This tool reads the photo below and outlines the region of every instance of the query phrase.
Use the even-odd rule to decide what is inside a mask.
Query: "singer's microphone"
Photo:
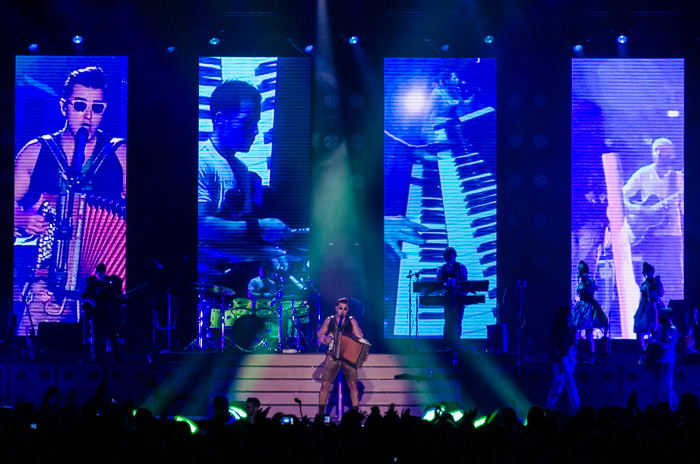
[[[73,158],[72,168],[75,176],[79,176],[85,159],[85,149],[88,137],[88,130],[82,126],[77,132],[75,138],[75,149],[74,153]]]

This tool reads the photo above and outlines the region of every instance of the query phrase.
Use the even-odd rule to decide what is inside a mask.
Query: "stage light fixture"
[[[444,52],[447,52],[448,51],[450,47],[449,44],[444,44],[441,46],[441,50]]]
[[[211,39],[210,37],[209,43],[212,45],[218,45],[220,43],[220,39],[216,37],[212,37]]]
[[[577,44],[573,46],[573,51],[577,53],[581,53],[583,50],[583,46],[581,44]]]
[[[617,38],[617,42],[620,44],[625,44],[628,40],[627,36],[625,35],[619,35]]]
[[[72,38],[72,42],[75,44],[81,44],[83,41],[83,37],[80,35],[76,35]]]
[[[314,49],[314,48],[313,44],[308,44],[304,49],[305,52],[307,53],[311,53]]]
[[[358,43],[359,42],[359,38],[357,36],[353,36],[349,38],[348,43],[352,45],[354,45]]]
[[[39,47],[37,43],[33,43],[28,46],[28,50],[31,52],[35,52],[38,51]]]
[[[495,39],[494,36],[490,35],[488,35],[484,37],[484,41],[486,44],[490,44],[494,42]]]

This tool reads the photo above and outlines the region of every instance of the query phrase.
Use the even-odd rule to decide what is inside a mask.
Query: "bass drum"
[[[268,333],[268,329],[264,320],[254,315],[245,315],[237,318],[233,324],[232,329],[232,338],[236,347],[245,352],[251,352],[262,348],[266,342]]]

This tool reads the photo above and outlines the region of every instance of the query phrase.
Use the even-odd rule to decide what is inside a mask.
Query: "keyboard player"
[[[456,261],[457,255],[456,250],[452,247],[447,247],[443,253],[445,264],[440,267],[437,272],[437,281],[441,283],[446,290],[443,306],[444,312],[443,350],[459,350],[462,330],[462,323],[465,307],[464,301],[458,298],[466,293],[459,288],[459,284],[468,281],[468,271],[465,265]]]

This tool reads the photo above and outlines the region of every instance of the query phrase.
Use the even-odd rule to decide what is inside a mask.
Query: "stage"
[[[104,400],[133,401],[135,407],[144,407],[157,415],[172,416],[180,414],[195,417],[211,416],[211,400],[216,395],[225,395],[232,404],[242,406],[248,397],[256,397],[272,412],[300,415],[316,415],[324,353],[301,354],[153,353],[146,357],[130,358],[120,363],[93,363],[68,359],[57,359],[34,362],[1,361],[0,366],[1,404],[8,407],[25,400],[40,405],[47,388],[56,385],[62,393],[61,403],[74,394],[79,405],[90,399],[103,379],[108,387]],[[413,414],[420,414],[430,404],[443,404],[449,409],[471,409],[477,406],[483,414],[504,406],[512,406],[523,418],[531,405],[541,405],[545,402],[553,377],[552,366],[543,355],[530,357],[520,365],[515,354],[427,352],[401,355],[373,354],[359,371],[360,406],[364,411],[378,405],[383,412],[393,402],[399,410],[410,408]],[[575,375],[582,404],[597,407],[625,405],[630,392],[638,391],[640,406],[652,402],[653,383],[651,373],[631,355],[619,354],[596,364],[578,363]],[[675,368],[675,388],[678,395],[700,390],[700,365],[679,363]],[[326,412],[337,418],[338,393],[334,386]],[[342,396],[343,411],[349,409],[349,395],[346,390]],[[562,397],[558,406],[565,411],[568,402]]]

